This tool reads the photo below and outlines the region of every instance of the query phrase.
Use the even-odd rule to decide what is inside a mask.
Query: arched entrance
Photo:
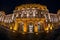
[[[34,25],[31,21],[30,23],[28,23],[27,27],[28,29],[27,28],[28,33],[33,33],[34,31]]]

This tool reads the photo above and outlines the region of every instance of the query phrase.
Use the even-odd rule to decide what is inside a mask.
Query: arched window
[[[39,21],[38,24],[38,32],[41,32],[42,31],[44,27],[43,26]]]
[[[28,31],[29,33],[33,33],[34,31],[34,26],[31,22],[29,25],[28,23]]]

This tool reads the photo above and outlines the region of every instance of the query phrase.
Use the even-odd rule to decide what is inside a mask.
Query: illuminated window
[[[28,31],[29,33],[33,33],[34,31],[33,32],[34,28],[34,26],[31,22],[28,26]]]

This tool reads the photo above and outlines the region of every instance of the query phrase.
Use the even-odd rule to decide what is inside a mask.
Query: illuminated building
[[[58,14],[49,13],[49,11],[45,5],[35,4],[23,4],[25,5],[17,6],[13,12],[13,14],[4,15],[6,14],[2,11],[0,11],[0,25],[1,25],[5,26],[3,27],[9,30],[12,30],[13,32],[26,33],[34,33],[47,32],[47,33],[54,30],[55,29],[57,29],[60,24],[60,10],[56,13]]]

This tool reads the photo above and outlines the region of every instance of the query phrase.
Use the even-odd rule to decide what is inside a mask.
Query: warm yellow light
[[[9,28],[12,29],[12,27]]]
[[[50,29],[51,30],[53,30],[53,24],[51,24]]]
[[[24,4],[26,5],[21,5],[16,7],[15,9],[18,10],[22,10],[23,8],[27,9],[28,8],[35,8],[35,7],[40,10],[47,10],[47,7],[45,5],[35,4]]]
[[[38,32],[38,26],[35,26],[34,30],[36,31],[34,32]]]
[[[38,35],[38,33],[35,34]]]
[[[15,21],[14,29],[12,29],[17,31],[18,25],[17,21],[16,23]]]
[[[54,26],[59,26],[60,25],[60,19],[59,18],[60,18],[60,15],[59,15],[60,14],[60,10],[58,11],[58,14],[53,14],[52,13],[50,15],[49,11],[46,6],[43,5],[40,5],[40,4],[24,4],[24,5],[17,6],[14,11],[13,14],[5,15],[5,12],[2,11],[0,11],[0,25],[3,25],[5,29],[6,28],[6,29],[8,28],[14,32],[16,32],[17,31],[23,34],[25,34],[25,33],[30,33],[28,32],[29,30],[33,30],[32,32],[37,34],[36,35],[37,35],[38,33],[40,33],[40,30],[41,32],[44,32],[44,31],[48,33],[49,32],[53,31],[53,28],[56,28]],[[33,27],[33,29],[29,29],[30,27],[28,27],[29,23],[32,23],[34,27]],[[56,19],[58,19],[58,20],[56,20],[56,21],[58,21],[58,22],[55,22],[55,20],[52,20],[52,19],[55,19],[56,16]],[[39,22],[40,24],[38,25],[38,23],[37,22]],[[24,23],[22,25],[19,24]],[[48,21],[46,22],[46,20]],[[40,28],[38,26],[40,26]],[[54,17],[52,18],[52,17]],[[55,25],[55,24],[57,24]],[[31,14],[32,13],[32,14]],[[25,16],[26,16],[26,17]],[[35,24],[36,23],[36,24]],[[31,27],[32,28],[32,27]],[[59,28],[59,27],[58,27]],[[21,30],[20,30],[21,29]]]
[[[46,29],[45,27],[45,31],[48,31],[49,30],[48,26]]]
[[[13,32],[15,32],[14,29]]]
[[[28,24],[24,23],[24,27],[23,28],[24,32],[27,32],[27,25]]]

